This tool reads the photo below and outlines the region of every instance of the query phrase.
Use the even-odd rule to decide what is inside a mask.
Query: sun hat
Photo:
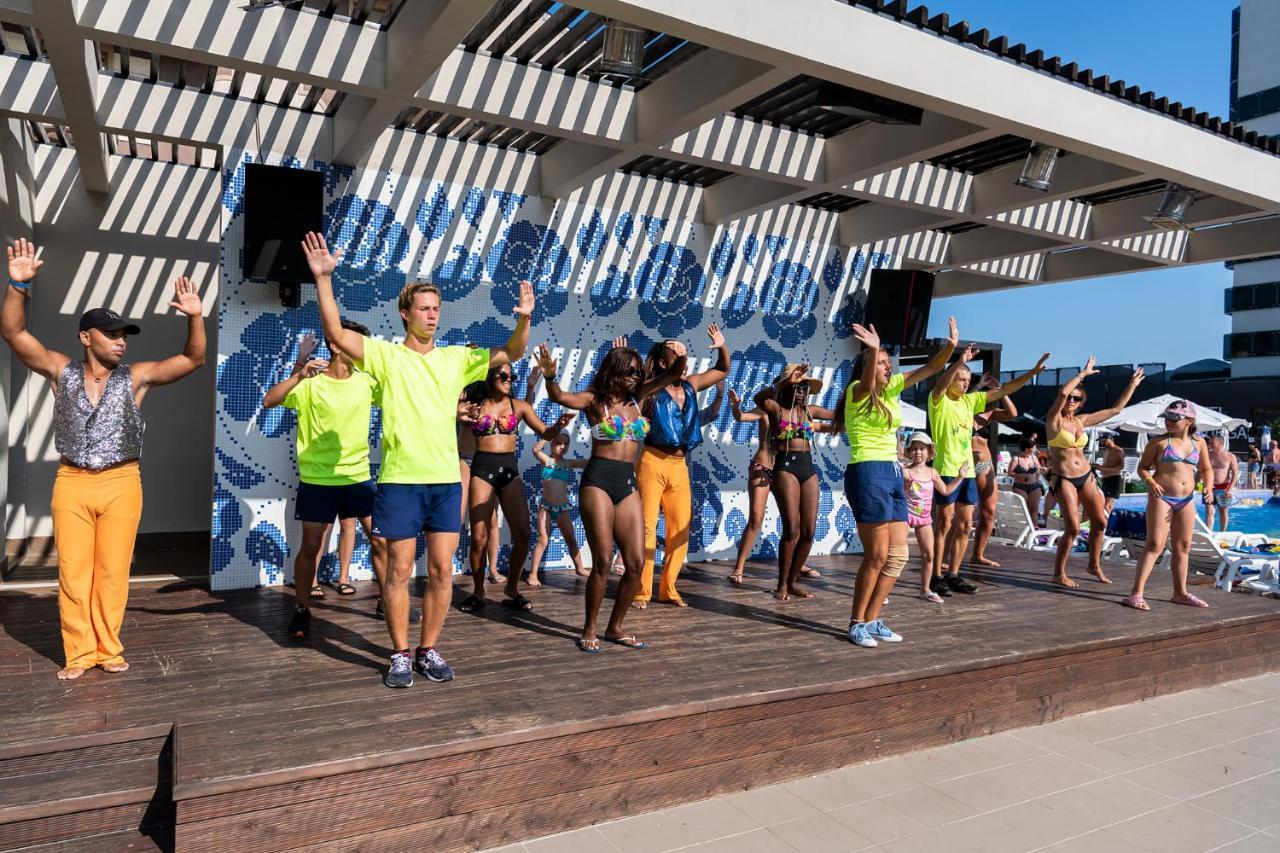
[[[789,382],[789,377],[798,369],[803,365],[799,363],[787,363],[774,381],[774,384],[781,384]],[[821,391],[823,382],[815,377],[809,377],[803,381],[808,384],[810,393],[815,394]]]

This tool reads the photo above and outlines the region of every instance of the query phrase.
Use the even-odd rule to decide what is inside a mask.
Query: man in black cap
[[[111,674],[128,670],[119,636],[128,595],[128,577],[142,504],[139,463],[144,427],[139,407],[150,387],[172,383],[186,376],[204,364],[206,348],[202,304],[195,285],[185,277],[176,280],[174,300],[168,304],[188,318],[187,342],[182,353],[160,361],[123,364],[128,335],[138,335],[141,329],[107,308],[87,310],[79,320],[79,339],[84,351],[82,361],[48,349],[26,329],[26,298],[42,262],[34,245],[23,238],[7,249],[9,282],[0,314],[0,334],[26,366],[49,381],[54,391],[54,436],[61,459],[50,504],[59,563],[59,604],[65,663],[57,677],[71,681],[96,666]]]

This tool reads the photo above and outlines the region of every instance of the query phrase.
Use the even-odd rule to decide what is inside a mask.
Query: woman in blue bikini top
[[[1145,585],[1157,558],[1169,543],[1171,553],[1171,571],[1173,583],[1173,603],[1207,608],[1205,602],[1188,591],[1186,583],[1190,542],[1197,520],[1194,503],[1197,476],[1210,490],[1214,481],[1205,440],[1195,434],[1196,408],[1187,400],[1175,400],[1169,404],[1161,416],[1168,434],[1149,442],[1138,465],[1138,474],[1148,486],[1146,548],[1139,560],[1132,592],[1122,603],[1137,610],[1150,610],[1144,599]]]

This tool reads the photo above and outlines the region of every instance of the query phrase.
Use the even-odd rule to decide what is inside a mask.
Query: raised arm
[[[959,339],[957,323],[954,317],[949,317],[949,336],[946,344],[923,365],[904,376],[904,388],[909,387],[936,374],[944,368],[956,349]]]
[[[576,416],[576,412],[565,412],[550,426],[546,425],[537,414],[533,407],[524,400],[513,402],[518,416],[534,433],[539,435],[545,441],[554,440],[572,420]]]
[[[527,382],[527,388],[524,399],[527,403],[533,404],[536,396],[536,389],[542,378],[542,373],[540,368],[535,363],[530,369]]]
[[[528,348],[530,333],[530,320],[535,304],[533,289],[531,283],[526,280],[519,283],[519,299],[514,311],[516,318],[516,326],[505,345],[501,348],[490,351],[490,368],[498,367],[507,364],[513,364],[523,358]]]
[[[299,373],[311,361],[310,356],[315,351],[318,346],[318,341],[315,336],[309,332],[302,335],[299,341],[297,358],[291,370],[291,375]]]
[[[356,362],[364,362],[364,336],[342,327],[340,310],[333,291],[332,276],[342,252],[331,253],[322,234],[309,231],[301,245],[316,283],[318,304],[324,334],[327,339],[338,343],[339,347]]]
[[[68,356],[46,348],[26,327],[26,303],[29,288],[43,262],[37,255],[37,246],[24,239],[18,239],[7,251],[9,281],[0,315],[0,334],[25,366],[54,383],[70,360]]]
[[[730,388],[727,393],[730,404],[733,419],[738,422],[752,422],[757,421],[764,417],[761,411],[757,409],[744,413],[741,409],[741,400],[734,389]]]
[[[327,367],[327,362],[320,360],[313,360],[306,363],[301,369],[291,373],[289,377],[274,385],[265,394],[262,405],[264,409],[270,409],[281,405],[289,393],[302,382],[317,375]]]
[[[940,376],[930,394],[931,399],[939,399],[945,393],[945,389],[949,387],[953,378],[960,369],[977,356],[978,352],[974,346],[968,345],[958,358],[953,361]]]
[[[725,380],[721,379],[714,387],[715,395],[714,401],[700,412],[700,426],[706,426],[714,422],[718,419],[725,397]]]
[[[1061,413],[1071,393],[1076,390],[1084,379],[1100,372],[1095,369],[1096,357],[1089,356],[1083,369],[1061,386],[1046,415],[1046,425],[1050,434],[1054,434],[1059,431]]]
[[[753,401],[758,411],[762,412],[762,416],[775,415],[781,410],[776,399],[776,390],[774,385],[770,384],[764,387],[754,395]]]
[[[705,371],[689,376],[688,380],[696,391],[701,391],[724,381],[729,370],[730,364],[730,353],[722,333],[715,323],[708,326],[707,332],[711,340],[711,348],[717,351],[717,361],[712,367]]]
[[[642,403],[646,399],[655,393],[680,380],[683,375],[687,365],[687,356],[682,355],[673,360],[672,364],[664,371],[651,378],[642,384],[638,392],[638,402]]]
[[[1118,415],[1120,411],[1128,405],[1138,386],[1145,377],[1145,370],[1140,366],[1133,374],[1125,390],[1111,407],[1088,414],[1081,419],[1084,426],[1092,426],[1106,421]]]
[[[551,456],[544,452],[544,450],[550,442],[546,439],[540,439],[531,447],[531,452],[541,465],[546,466],[551,466],[554,462]]]
[[[862,374],[855,379],[858,385],[852,396],[852,401],[857,402],[867,398],[874,386],[879,351],[881,347],[880,339],[873,325],[865,327],[855,323],[852,326],[854,337],[864,346]],[[848,394],[848,388],[842,394],[842,399]],[[844,405],[838,405],[837,409],[842,410]]]
[[[558,367],[557,362],[552,358],[549,350],[545,344],[540,344],[535,351],[535,358],[545,381],[548,399],[565,408],[581,411],[594,404],[594,394],[589,390],[577,392],[572,392],[561,389],[556,380]]]
[[[188,278],[180,277],[175,282],[175,297],[168,305],[187,317],[188,330],[186,343],[181,353],[160,361],[140,362],[133,366],[133,379],[136,392],[140,387],[159,386],[174,382],[190,374],[203,365],[206,358],[206,344],[202,304],[195,285]]]
[[[1044,353],[1032,369],[1008,382],[1001,385],[988,393],[987,398],[988,402],[995,402],[1014,394],[1024,386],[1034,377],[1044,370],[1045,364],[1050,357],[1050,353]]]

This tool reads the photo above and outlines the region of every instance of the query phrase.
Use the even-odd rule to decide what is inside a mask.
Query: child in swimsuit
[[[914,531],[921,560],[921,591],[919,597],[933,603],[943,603],[943,597],[930,588],[934,547],[932,507],[934,493],[949,495],[962,483],[971,468],[967,463],[961,468],[960,475],[948,485],[929,464],[934,455],[934,444],[929,435],[923,432],[913,432],[907,442],[905,452],[907,463],[903,470],[904,487],[907,503],[909,528]]]
[[[550,445],[550,453],[545,452],[548,442],[540,440],[532,448],[533,454],[542,466],[541,473],[542,494],[537,503],[537,522],[538,538],[534,548],[528,582],[531,587],[540,585],[538,574],[549,543],[552,526],[559,529],[571,556],[577,576],[586,578],[589,573],[583,566],[573,526],[569,489],[573,481],[573,469],[581,469],[587,465],[587,459],[565,459],[570,442],[569,434],[563,431]]]

